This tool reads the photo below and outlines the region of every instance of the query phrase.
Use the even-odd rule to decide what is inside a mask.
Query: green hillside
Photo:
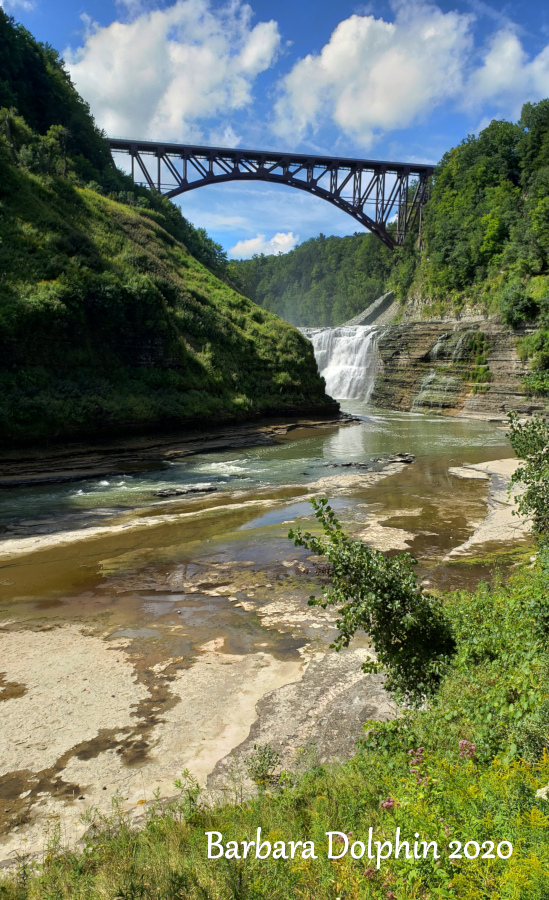
[[[432,196],[425,212],[425,253],[418,258],[409,286],[421,289],[425,296],[459,305],[467,299],[482,303],[488,311],[499,312],[510,325],[533,320],[545,320],[549,281],[549,99],[536,104],[525,104],[518,124],[495,120],[476,137],[470,136],[444,156],[436,171]]]
[[[187,421],[240,418],[263,413],[335,408],[325,394],[310,344],[293,327],[262,310],[222,281],[227,262],[221,248],[184,219],[176,206],[144,189],[137,188],[113,166],[104,140],[71,84],[56,53],[38,43],[0,10],[0,99],[8,105],[0,109],[0,440],[27,440],[112,433],[152,427],[172,427]]]

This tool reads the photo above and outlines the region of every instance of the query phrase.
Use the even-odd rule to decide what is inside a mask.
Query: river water
[[[487,481],[457,478],[448,468],[511,456],[504,429],[498,423],[372,409],[362,401],[344,400],[343,407],[359,418],[352,425],[296,428],[267,446],[198,454],[173,463],[161,458],[147,470],[65,484],[0,491],[0,702],[3,719],[0,748],[0,859],[42,847],[48,822],[60,820],[67,845],[84,833],[79,814],[89,805],[108,812],[108,800],[117,790],[132,815],[159,790],[162,797],[173,795],[173,781],[185,766],[213,789],[226,790],[226,771],[249,754],[255,741],[275,745],[287,767],[300,747],[313,747],[322,760],[351,755],[365,719],[387,717],[391,707],[379,676],[362,675],[360,666],[369,652],[367,636],[358,637],[349,649],[336,655],[327,649],[335,634],[333,612],[308,608],[307,598],[322,588],[322,572],[304,549],[296,549],[286,536],[291,524],[313,525],[309,498],[327,496],[348,530],[389,553],[408,549],[419,559],[418,574],[436,587],[470,586],[490,568],[443,561],[447,552],[466,541],[486,516]],[[414,463],[390,460],[397,453],[413,454]]]
[[[361,418],[358,423],[338,428],[297,429],[270,446],[251,447],[247,450],[200,454],[175,463],[159,462],[157,469],[68,484],[6,490],[0,492],[0,526],[4,542],[27,536],[51,537],[35,568],[29,557],[4,567],[1,588],[4,601],[10,604],[17,598],[43,600],[62,592],[70,585],[94,586],[115,559],[131,559],[131,568],[162,560],[197,559],[217,548],[246,547],[247,555],[286,556],[291,546],[285,537],[289,521],[312,513],[304,494],[327,495],[343,520],[354,527],[371,517],[398,516],[400,523],[385,526],[413,533],[407,546],[426,561],[433,561],[466,538],[485,511],[486,484],[461,482],[447,471],[452,466],[512,456],[502,425],[475,420],[375,410],[358,401],[344,401],[345,409]],[[413,453],[416,462],[374,484],[337,485],[329,480],[361,473],[361,469],[348,464],[366,464],[398,452]],[[56,549],[55,536],[61,532],[100,526],[101,535],[73,544],[74,550]],[[153,522],[145,531],[134,527],[144,516]],[[193,491],[198,493],[163,497],[158,492]],[[124,531],[108,535],[109,526],[125,526]],[[75,570],[73,553],[81,560]],[[407,517],[402,510],[414,510]]]

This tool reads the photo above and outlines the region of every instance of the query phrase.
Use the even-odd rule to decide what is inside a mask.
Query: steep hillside
[[[87,434],[154,425],[173,425],[189,419],[240,417],[260,412],[319,408],[328,403],[310,345],[296,330],[235,292],[204,267],[169,233],[161,213],[119,203],[60,178],[45,180],[9,165],[2,159],[0,237],[0,436],[5,439]]]
[[[177,425],[188,421],[241,418],[264,413],[334,409],[317,371],[311,346],[296,330],[236,292],[218,277],[226,272],[226,258],[221,248],[183,218],[178,208],[158,195],[137,187],[113,166],[107,146],[54,51],[42,45],[0,10],[0,441],[80,436]]]

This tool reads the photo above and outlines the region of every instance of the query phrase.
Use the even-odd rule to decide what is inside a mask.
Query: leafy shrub
[[[504,321],[511,326],[515,327],[527,321],[531,321],[536,318],[539,308],[533,299],[527,295],[524,285],[519,281],[513,281],[507,286],[503,292],[501,300],[501,311]]]
[[[389,558],[358,540],[351,540],[343,531],[327,500],[311,501],[326,538],[319,538],[298,528],[289,532],[296,546],[303,546],[315,553],[327,557],[331,565],[331,583],[321,599],[310,597],[310,605],[337,605],[340,617],[336,623],[339,633],[333,645],[338,650],[349,645],[351,639],[359,629],[364,630],[373,641],[378,661],[364,663],[364,671],[378,671],[381,666],[387,670],[386,688],[400,699],[413,704],[420,704],[435,691],[455,649],[455,643],[440,600],[419,586],[412,566],[417,562],[408,553]]]
[[[549,700],[544,700],[530,716],[523,719],[514,736],[516,742],[518,755],[522,758],[533,763],[543,758],[544,754],[549,754]]]
[[[549,539],[549,421],[538,415],[522,423],[519,420],[517,414],[512,412],[509,416],[510,429],[508,435],[511,444],[516,454],[522,461],[512,476],[511,485],[520,484],[525,485],[525,491],[517,496],[518,511],[525,516],[531,517],[534,531],[543,542]]]
[[[544,397],[549,395],[549,372],[544,370],[545,371],[532,371],[527,374],[523,381],[524,387],[528,396],[535,397]]]
[[[269,743],[261,745],[254,744],[253,750],[248,759],[246,765],[247,770],[250,777],[258,786],[264,788],[273,781],[274,773],[281,760],[280,756]]]

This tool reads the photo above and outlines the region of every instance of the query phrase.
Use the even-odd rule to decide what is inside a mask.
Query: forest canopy
[[[322,234],[303,243],[287,254],[275,256],[257,255],[250,260],[229,263],[230,275],[243,293],[262,306],[298,326],[318,325],[327,326],[340,324],[356,315],[383,293],[393,264],[392,252],[374,234],[357,234],[347,237],[327,237]]]

